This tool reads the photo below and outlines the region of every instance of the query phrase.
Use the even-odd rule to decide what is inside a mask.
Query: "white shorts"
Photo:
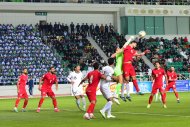
[[[84,95],[83,92],[83,91],[82,87],[72,87],[72,92],[74,96]]]
[[[100,87],[100,92],[101,90],[103,97],[104,95],[104,98],[108,99],[112,97],[113,97],[112,93],[110,89],[110,83],[103,83],[105,84],[101,84]]]

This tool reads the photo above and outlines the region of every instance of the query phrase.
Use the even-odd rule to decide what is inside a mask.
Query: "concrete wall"
[[[15,25],[22,24],[33,24],[33,25],[37,23],[41,20],[45,20],[48,22],[53,22],[51,23],[58,22],[68,24],[72,22],[77,23],[86,23],[91,24],[91,23],[100,25],[101,24],[107,24],[111,23],[115,26],[116,30],[120,31],[120,18],[119,11],[120,11],[118,7],[114,7],[96,6],[89,4],[71,4],[51,3],[4,3],[0,3],[0,23],[3,24],[11,23]],[[47,16],[37,16],[36,17],[35,12],[47,12]]]
[[[14,86],[0,86],[0,98],[8,98],[17,97],[17,90],[16,85],[12,85]],[[55,92],[56,96],[71,95],[71,85],[69,84],[59,84],[59,88],[57,92],[55,89],[55,84],[52,88],[54,92]],[[33,92],[34,96],[40,96],[41,93],[38,89],[38,85],[35,85],[33,89]],[[29,96],[28,90],[28,87],[26,87],[26,89]]]

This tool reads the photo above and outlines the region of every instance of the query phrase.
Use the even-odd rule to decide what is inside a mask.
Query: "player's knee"
[[[80,96],[75,96],[76,99],[80,99]]]
[[[125,77],[125,81],[128,82],[129,82],[129,77]]]
[[[136,80],[136,76],[132,76],[132,80]]]
[[[98,101],[95,100],[91,101],[91,103],[96,104],[96,102]]]

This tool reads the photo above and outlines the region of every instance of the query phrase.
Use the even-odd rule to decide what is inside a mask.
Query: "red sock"
[[[94,113],[95,105],[97,104],[93,104],[92,111],[92,113]]]
[[[52,102],[54,106],[54,108],[57,108],[57,102],[55,98],[51,100],[53,101]]]
[[[41,98],[39,102],[38,108],[40,108],[44,101],[44,98]]]
[[[137,92],[141,91],[140,90],[138,86],[137,80],[135,80],[137,79],[133,80],[133,84]]]
[[[174,92],[177,99],[179,99],[179,97],[178,92]]]
[[[167,103],[166,102],[166,93],[162,93],[164,94],[161,94],[163,104]]]
[[[87,110],[87,113],[93,113],[95,105],[96,104],[91,103],[90,104]]]
[[[153,99],[153,95],[150,95],[149,100],[149,104],[151,104]]]
[[[26,107],[28,103],[28,99],[25,99],[24,103],[23,108],[27,108]]]
[[[17,108],[20,101],[19,97],[18,99],[17,97],[15,104],[16,109]]]

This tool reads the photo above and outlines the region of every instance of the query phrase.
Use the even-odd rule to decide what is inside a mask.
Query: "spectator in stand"
[[[98,34],[99,34],[100,30],[98,24],[96,24],[95,29],[95,33]]]
[[[185,44],[186,43],[188,42],[188,38],[186,36],[184,39]]]
[[[85,27],[84,23],[82,23],[81,28],[81,32],[85,32]]]
[[[89,29],[89,27],[88,23],[86,23],[85,28],[86,35],[90,36],[88,35],[90,35]]]
[[[77,33],[80,33],[80,26],[78,22],[76,26]]]
[[[93,23],[91,23],[90,27],[90,31],[91,37],[93,32],[94,34],[94,27]]]
[[[69,28],[66,23],[64,29],[68,34],[69,30],[68,32]]]
[[[104,28],[103,24],[101,24],[100,29],[100,33],[103,34],[104,32]]]
[[[72,21],[70,25],[71,33],[74,33],[74,29],[75,27],[73,23]]]
[[[105,25],[105,32],[107,35],[108,31],[108,27],[106,23]]]

